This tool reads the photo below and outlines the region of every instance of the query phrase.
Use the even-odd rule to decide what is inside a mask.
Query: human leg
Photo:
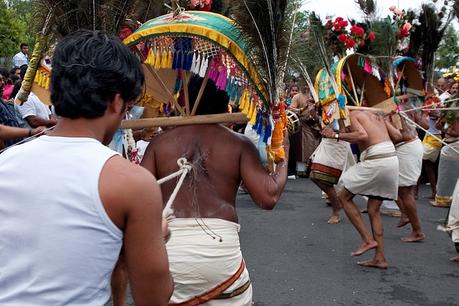
[[[430,184],[432,192],[432,194],[431,198],[434,199],[436,194],[436,185],[437,183],[436,178],[435,163],[429,160],[423,160],[423,161],[425,164],[425,168],[428,180]]]
[[[354,194],[345,189],[344,189],[339,192],[338,197],[343,206],[345,212],[349,219],[356,229],[360,235],[363,241],[362,245],[354,252],[350,254],[353,256],[359,256],[363,254],[369,250],[377,247],[377,243],[372,236],[366,227],[363,221],[361,214],[359,210],[353,201]]]
[[[371,224],[374,239],[377,243],[374,258],[371,260],[366,261],[358,262],[359,265],[367,267],[371,267],[383,269],[386,269],[388,265],[386,260],[384,256],[383,229],[382,220],[379,211],[382,202],[380,199],[370,198],[367,205],[368,207],[368,212]]]
[[[332,214],[328,221],[326,221],[330,224],[337,224],[340,222],[340,218],[339,214],[341,206],[341,204],[336,192],[333,186],[324,183],[319,180],[315,179],[311,179],[321,190],[325,192],[332,208]]]
[[[407,242],[415,242],[423,240],[426,237],[422,231],[419,219],[417,212],[415,196],[415,186],[410,186],[408,187],[399,187],[399,195],[402,200],[404,206],[404,210],[408,218],[412,228],[412,232],[408,236],[401,238],[402,241]]]

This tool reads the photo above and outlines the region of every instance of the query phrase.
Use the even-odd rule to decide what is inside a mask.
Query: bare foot
[[[425,239],[425,235],[422,233],[416,234],[412,233],[409,235],[401,238],[401,241],[406,242],[417,242],[421,241]]]
[[[406,216],[405,218],[401,217],[398,224],[397,225],[398,228],[400,228],[405,226],[411,222],[409,220]]]
[[[366,267],[376,268],[383,269],[387,269],[388,267],[388,265],[386,261],[382,261],[373,259],[371,260],[357,262],[358,265]]]
[[[351,256],[359,256],[372,249],[377,247],[377,242],[373,240],[372,242],[368,243],[364,242],[356,251],[351,253]]]
[[[338,216],[331,216],[328,221],[327,223],[330,224],[338,224],[340,221],[340,217]]]

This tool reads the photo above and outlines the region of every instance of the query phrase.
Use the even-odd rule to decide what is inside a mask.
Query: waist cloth
[[[451,237],[453,242],[457,244],[458,242],[459,244],[459,179],[457,180],[456,181],[455,188],[452,197],[452,201],[449,212],[448,219],[447,228],[451,233]]]
[[[342,173],[339,185],[341,185],[354,194],[358,194],[368,196],[373,196],[388,199],[396,200],[398,195],[398,181],[399,165],[394,146],[389,140],[369,147],[361,153],[361,161]]]
[[[416,186],[419,177],[421,173],[422,168],[423,152],[423,147],[422,143],[418,137],[414,140],[409,142],[398,144],[395,146],[398,159],[399,159],[399,187],[405,187]]]
[[[442,147],[442,143],[433,136],[431,135],[425,135],[422,143],[423,143],[424,150],[423,157],[424,160],[428,160],[432,162],[436,161],[440,153],[440,151]],[[436,137],[441,139],[443,137],[440,135],[435,135]]]
[[[332,185],[337,183],[343,170],[355,164],[355,162],[349,142],[344,141],[337,141],[334,139],[323,138],[318,146],[312,155],[312,161],[310,177],[328,184]]]
[[[170,270],[174,280],[174,291],[169,304],[188,305],[198,305],[192,303],[184,303],[212,291],[233,277],[239,271],[240,275],[222,294],[218,294],[218,297],[200,305],[252,305],[252,288],[247,268],[243,264],[243,258],[241,253],[238,233],[240,228],[240,224],[216,218],[175,218],[168,224],[171,232],[171,238],[166,245],[169,259]],[[235,296],[231,297],[233,292],[238,292]]]
[[[459,154],[453,150],[459,151],[459,138],[451,138],[449,139],[445,139],[449,146],[444,146],[441,151],[439,163],[437,185],[437,194],[435,199],[438,204],[448,205],[451,204],[451,197],[455,187],[456,182],[459,176]]]

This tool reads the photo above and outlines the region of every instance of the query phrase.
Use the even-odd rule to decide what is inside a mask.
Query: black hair
[[[25,64],[23,65],[19,68],[20,70],[20,76],[21,80],[23,80],[25,76],[26,72],[28,68],[28,66],[29,65]]]
[[[51,83],[51,101],[55,108],[56,114],[60,116],[74,119],[79,118],[86,118],[91,119],[103,116],[108,106],[113,100],[116,94],[119,94],[126,104],[137,99],[141,93],[144,81],[144,75],[140,62],[130,50],[117,38],[98,31],[81,30],[70,34],[65,37],[58,43],[53,56]]]
[[[6,80],[9,76],[9,73],[7,69],[0,67],[0,75],[2,75]]]
[[[226,91],[218,89],[214,81],[209,79],[208,80],[206,86],[196,111],[196,115],[215,114],[226,113],[228,110],[229,97]],[[203,79],[197,75],[193,75],[189,82],[189,91],[188,89],[191,109],[195,102],[197,97],[200,90]]]
[[[23,47],[28,47],[28,44],[26,43],[21,43],[20,46],[21,51]]]

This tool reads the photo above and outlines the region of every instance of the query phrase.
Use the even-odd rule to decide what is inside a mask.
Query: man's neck
[[[96,119],[91,120],[87,119],[78,119],[60,118],[53,131],[48,135],[52,136],[71,137],[81,137],[92,138],[97,140],[103,142],[105,134],[105,130],[101,124],[100,120]]]

